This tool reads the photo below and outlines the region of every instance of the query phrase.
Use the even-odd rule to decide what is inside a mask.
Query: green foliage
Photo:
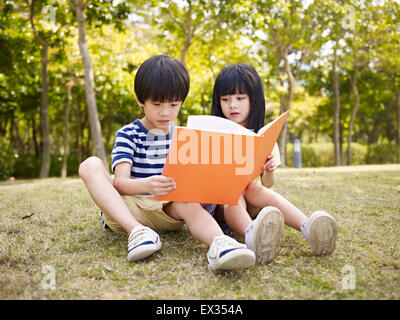
[[[12,175],[16,178],[34,178],[38,177],[40,170],[41,163],[41,159],[33,155],[27,156],[21,156],[16,159],[12,172]],[[51,163],[49,175],[51,177],[58,177],[61,175],[62,159],[62,155],[54,155],[54,153],[51,157]],[[67,176],[74,176],[78,175],[78,171],[79,165],[77,157],[74,155],[70,155],[67,160]]]
[[[380,164],[393,163],[397,163],[398,146],[396,144],[390,143],[391,144],[388,143],[384,144],[374,144],[368,145],[368,153],[366,157],[366,163],[369,164]]]
[[[358,143],[353,142],[352,144],[351,142],[351,164],[354,165],[361,165],[366,164],[366,160],[368,153],[368,147],[369,146]],[[347,144],[343,144],[343,163],[347,165]],[[376,162],[373,163],[376,164]]]
[[[334,164],[333,149],[333,143],[313,143],[311,144],[301,144],[302,163],[302,167],[314,167],[331,166]],[[293,144],[287,144],[287,152],[286,156],[287,166],[293,167]]]
[[[302,159],[302,167],[323,167],[334,166],[334,148],[333,143],[317,143],[303,144],[301,145]],[[367,164],[366,159],[367,159],[369,150],[367,146],[357,143],[352,143],[351,146],[352,161],[352,165],[358,165]],[[287,144],[287,157],[286,159],[288,167],[293,167],[293,144]],[[344,163],[347,163],[347,144],[344,144],[343,147]],[[379,163],[377,162],[369,162],[372,163]]]
[[[91,0],[86,8],[88,49],[93,62],[96,101],[105,145],[109,154],[113,145],[116,129],[144,115],[135,102],[133,82],[138,66],[151,55],[164,54],[184,60],[191,77],[190,91],[175,124],[185,125],[189,114],[210,114],[214,80],[222,68],[231,63],[247,63],[253,65],[259,73],[264,83],[268,117],[275,118],[288,97],[288,80],[281,53],[286,51],[296,83],[288,124],[289,135],[299,137],[308,144],[303,144],[303,166],[333,166],[333,149],[328,145],[312,143],[332,140],[333,130],[332,46],[338,42],[338,66],[341,107],[340,124],[342,141],[346,141],[355,96],[348,77],[358,71],[358,87],[360,101],[352,132],[353,164],[395,162],[398,126],[396,92],[400,88],[399,57],[400,30],[397,22],[400,18],[400,5],[394,0],[373,3],[353,1],[283,1],[224,0],[220,1],[192,0],[149,1],[141,0],[129,1]],[[13,142],[13,147],[17,154],[15,174],[35,178],[41,155],[40,136],[40,113],[42,90],[40,49],[29,23],[29,2],[18,0],[0,4],[0,135]],[[86,107],[82,63],[77,40],[78,36],[76,16],[66,0],[60,1],[36,0],[34,21],[39,33],[49,44],[48,60],[49,82],[49,111],[50,135],[53,153],[51,175],[59,176],[60,161],[54,160],[63,153],[64,113],[66,102],[66,86],[71,74],[73,80],[71,109],[69,119],[69,159],[83,159],[92,154],[92,144]],[[46,29],[44,7],[51,6],[56,10],[55,29]],[[341,25],[349,5],[356,9],[354,28]],[[70,163],[69,174],[76,173],[77,165]],[[287,154],[288,166],[292,165],[292,154]],[[386,140],[391,146],[373,145]],[[343,145],[344,165],[347,145]],[[366,144],[372,145],[365,151]]]
[[[2,137],[0,137],[0,180],[5,179],[11,176],[13,171],[14,163],[15,159],[14,156],[14,152],[12,147],[10,143],[6,138]]]

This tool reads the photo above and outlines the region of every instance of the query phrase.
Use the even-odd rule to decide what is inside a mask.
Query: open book
[[[273,148],[288,115],[287,111],[255,133],[232,121],[217,116],[188,116],[187,127],[175,127],[171,143],[162,175],[172,177],[176,183],[177,188],[166,195],[155,197],[159,200],[235,205],[249,183],[261,174],[263,165]]]

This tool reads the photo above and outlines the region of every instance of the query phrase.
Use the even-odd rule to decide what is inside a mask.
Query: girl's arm
[[[272,187],[274,183],[274,171],[276,170],[277,166],[274,160],[274,155],[270,154],[267,159],[266,163],[264,164],[263,169],[264,170],[261,175],[261,179],[262,185],[263,185],[268,188]]]

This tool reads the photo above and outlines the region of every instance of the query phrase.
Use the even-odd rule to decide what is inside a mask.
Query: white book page
[[[234,122],[224,118],[215,116],[205,115],[198,115],[196,116],[189,116],[187,123],[187,128],[202,130],[219,132],[228,133],[240,134],[244,135],[257,136],[258,134]]]

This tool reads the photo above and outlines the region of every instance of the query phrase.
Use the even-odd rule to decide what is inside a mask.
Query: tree
[[[75,12],[77,21],[78,22],[79,38],[78,42],[84,68],[85,90],[86,102],[89,119],[91,136],[93,140],[94,149],[96,154],[103,162],[106,168],[108,168],[108,158],[106,155],[102,136],[101,125],[99,119],[94,88],[94,74],[92,61],[87,47],[86,38],[86,26],[85,11],[90,0],[82,1],[84,0],[76,0],[72,4],[72,0],[68,0],[71,7]]]
[[[63,148],[63,155],[61,173],[61,177],[63,178],[67,177],[67,162],[69,150],[68,144],[69,130],[69,117],[71,106],[72,98],[72,94],[71,94],[74,83],[73,79],[72,72],[70,72],[70,77],[69,81],[65,84],[65,86],[67,90],[67,101],[64,113],[64,136],[63,141],[64,139]]]
[[[400,4],[394,0],[387,0],[385,4],[379,7],[376,14],[379,15],[379,20],[377,30],[377,55],[378,55],[375,68],[379,71],[385,72],[390,80],[393,90],[395,103],[397,107],[397,133],[398,155],[398,161],[400,164],[400,60],[399,56],[400,46],[400,29],[398,23],[400,16]]]
[[[320,44],[318,37],[315,32],[318,22],[320,10],[316,4],[307,5],[300,1],[283,1],[272,0],[270,1],[257,1],[251,19],[251,31],[254,35],[261,34],[260,40],[264,47],[266,53],[263,57],[265,61],[271,61],[270,51],[274,49],[275,55],[271,58],[276,61],[273,66],[279,79],[282,84],[287,86],[287,94],[281,94],[280,113],[290,110],[295,91],[295,86],[301,72],[304,64],[318,48]],[[282,166],[285,166],[286,160],[286,148],[288,128],[288,121],[286,121],[278,141],[281,157]],[[284,74],[283,78],[279,75]]]
[[[50,139],[49,135],[48,114],[48,81],[49,83],[48,74],[48,44],[39,34],[35,27],[34,20],[34,12],[36,0],[32,0],[30,6],[30,18],[31,26],[37,40],[41,46],[41,53],[42,75],[42,105],[40,115],[40,124],[41,134],[43,146],[42,159],[42,163],[39,176],[40,178],[44,178],[48,177],[50,168]]]
[[[373,45],[372,47],[373,38],[371,35],[373,32],[374,21],[371,12],[371,7],[367,4],[365,4],[366,7],[358,12],[351,13],[349,24],[351,28],[348,28],[343,40],[347,42],[344,50],[347,54],[344,58],[344,64],[347,64],[344,69],[352,89],[354,99],[348,126],[347,139],[347,165],[351,165],[352,161],[352,157],[351,148],[354,126],[360,102],[360,94],[358,84],[360,74],[370,61],[370,57],[372,54]]]
[[[223,0],[218,2],[207,0],[194,0],[176,1],[171,0],[167,1],[140,1],[142,6],[136,5],[136,11],[153,25],[158,27],[162,30],[163,34],[160,38],[172,40],[179,43],[179,55],[182,62],[186,65],[186,59],[190,46],[195,42],[206,37],[208,33],[213,32],[220,29],[222,23],[226,22],[229,16],[231,5],[230,1]]]

